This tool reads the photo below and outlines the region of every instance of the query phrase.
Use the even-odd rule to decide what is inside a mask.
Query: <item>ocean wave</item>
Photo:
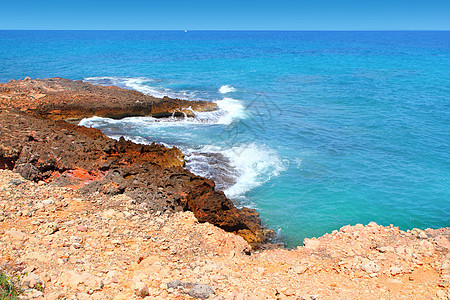
[[[243,104],[240,100],[235,99],[226,97],[221,100],[213,101],[218,105],[219,109],[217,115],[218,118],[217,121],[218,124],[227,125],[231,124],[234,120],[239,119],[244,119],[247,117],[247,113]]]
[[[244,144],[224,151],[223,154],[228,157],[240,174],[235,184],[223,191],[229,198],[242,198],[248,191],[265,183],[278,175],[287,168],[281,159],[275,151],[265,146],[258,145],[254,143],[249,144]]]
[[[286,165],[275,151],[265,146],[254,143],[248,143],[226,149],[211,145],[205,146],[198,150],[186,152],[186,165],[193,173],[216,180],[217,188],[225,193],[231,199],[245,201],[245,194],[249,191],[267,182],[272,178],[277,176],[286,169]],[[248,206],[249,202],[244,204]]]
[[[224,94],[232,92],[235,92],[236,90],[235,88],[229,85],[224,85],[219,88],[219,93]]]

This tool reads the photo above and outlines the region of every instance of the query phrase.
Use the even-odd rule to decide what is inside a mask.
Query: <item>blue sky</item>
[[[265,0],[251,1],[240,0],[218,1],[211,0],[193,1],[138,1],[132,0],[126,1],[102,0],[52,1],[22,0],[20,1],[3,1],[0,22],[0,29],[90,29],[159,30],[163,29],[246,30],[412,30],[450,30],[450,0],[374,0],[370,1],[360,0],[299,0],[295,1],[275,0],[269,1]]]

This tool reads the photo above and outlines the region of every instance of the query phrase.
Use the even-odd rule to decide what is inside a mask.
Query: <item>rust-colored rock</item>
[[[142,145],[121,139],[117,141],[109,138],[97,129],[78,126],[59,120],[68,118],[79,119],[93,115],[113,117],[148,114],[172,115],[172,110],[181,110],[188,105],[200,109],[211,109],[211,106],[173,99],[157,99],[132,91],[109,87],[102,87],[61,79],[16,81],[0,85],[0,168],[14,170],[26,178],[35,181],[43,180],[57,185],[70,187],[86,193],[99,192],[107,195],[126,194],[149,210],[172,211],[192,211],[200,222],[209,222],[229,231],[238,233],[253,245],[264,243],[273,235],[273,231],[263,230],[257,211],[247,208],[239,209],[221,192],[216,191],[214,182],[193,174],[184,168],[184,158],[182,152],[176,148],[170,149],[158,144]],[[144,110],[143,104],[160,103]],[[131,103],[132,98],[137,99],[142,102]]]
[[[82,82],[59,78],[52,78],[39,80],[19,80],[0,85],[0,108],[16,108],[38,113],[44,117],[55,120],[79,120],[83,118],[95,116],[120,119],[125,117],[136,116],[168,117],[173,115],[178,116],[192,116],[194,111],[211,111],[217,109],[217,105],[211,102],[201,101],[189,101],[165,97],[161,99],[146,95],[136,91],[122,89],[117,87],[105,87]]]

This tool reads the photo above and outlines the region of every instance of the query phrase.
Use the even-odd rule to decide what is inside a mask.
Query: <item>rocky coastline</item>
[[[450,267],[450,228],[404,231],[392,226],[385,227],[375,224],[347,226],[317,239],[306,239],[303,246],[296,249],[257,249],[273,237],[273,232],[263,228],[257,212],[247,208],[237,209],[223,193],[215,190],[214,182],[193,174],[184,168],[183,152],[176,148],[167,148],[159,144],[141,145],[122,139],[115,141],[98,130],[71,124],[86,117],[97,116],[116,118],[131,116],[192,116],[192,111],[208,111],[216,109],[214,103],[189,101],[167,98],[159,99],[115,87],[105,87],[59,78],[37,80],[27,79],[0,84],[0,170],[0,269],[10,274],[19,274],[19,284],[27,291],[23,298],[50,299],[207,299],[447,299],[449,295]]]
[[[170,149],[158,144],[141,145],[122,139],[118,141],[107,137],[98,130],[68,123],[66,120],[74,121],[93,116],[116,118],[122,118],[128,116],[145,116],[162,117],[180,114],[187,117],[195,111],[210,111],[218,108],[214,103],[202,101],[190,101],[168,98],[158,99],[138,92],[112,87],[97,86],[87,83],[59,78],[36,80],[28,78],[0,85],[0,168],[14,170],[27,179],[37,182],[41,180],[61,186],[69,186],[89,194],[98,192],[109,195],[125,194],[132,197],[140,204],[153,211],[192,211],[200,222],[208,222],[226,230],[241,235],[253,246],[265,244],[274,233],[263,228],[257,212],[247,208],[237,209],[231,201],[221,192],[216,191],[214,182],[193,174],[184,168],[184,157],[182,152],[175,147]]]

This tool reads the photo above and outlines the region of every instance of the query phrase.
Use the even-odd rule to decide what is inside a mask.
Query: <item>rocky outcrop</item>
[[[60,78],[54,78],[38,80],[29,79],[23,80],[12,80],[6,84],[0,84],[0,108],[15,108],[25,111],[36,113],[46,118],[56,120],[80,120],[84,118],[95,116],[114,118],[118,119],[133,116],[151,116],[156,117],[183,116],[193,116],[193,111],[211,111],[217,109],[217,105],[211,102],[201,101],[189,101],[165,97],[161,99],[146,95],[136,91],[127,90],[112,86],[108,87],[94,85],[87,83]]]
[[[158,144],[142,145],[121,139],[117,141],[109,138],[96,129],[73,125],[64,121],[53,119],[86,117],[87,111],[96,115],[112,116],[107,112],[115,112],[117,117],[121,116],[120,111],[131,113],[141,105],[133,106],[129,100],[134,96],[147,101],[153,100],[141,94],[131,91],[108,87],[100,87],[78,82],[74,82],[62,79],[16,81],[2,86],[2,99],[13,94],[9,102],[2,102],[3,109],[0,113],[0,168],[14,170],[27,179],[35,181],[43,181],[61,186],[67,186],[85,193],[99,192],[108,195],[127,194],[149,211],[192,211],[200,222],[208,222],[224,229],[242,235],[251,245],[257,245],[267,242],[273,235],[272,231],[263,229],[258,213],[254,210],[245,208],[239,209],[221,192],[216,191],[214,182],[191,173],[185,169],[183,153],[177,148],[170,149]],[[161,106],[150,108],[153,112],[170,112],[179,100],[163,100],[158,102]],[[46,96],[37,96],[36,91],[45,92]],[[189,101],[191,107],[197,105]],[[200,104],[199,108],[208,109]]]

